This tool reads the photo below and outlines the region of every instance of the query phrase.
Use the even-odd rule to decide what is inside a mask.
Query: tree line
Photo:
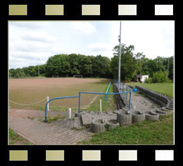
[[[117,79],[118,77],[118,56],[119,46],[115,46],[113,49],[113,54],[114,56],[110,59],[107,57],[99,55],[95,56],[90,55],[88,56],[80,54],[59,54],[49,57],[45,64],[14,69],[9,69],[9,77],[15,78],[34,77],[38,76],[38,67],[39,69],[39,76],[50,77],[57,75],[59,77],[71,77],[74,75],[81,75],[84,77],[112,78]],[[136,79],[136,74],[149,74],[150,77],[156,76],[158,75],[154,73],[166,73],[168,64],[169,62],[168,78],[173,81],[173,56],[166,58],[158,56],[154,59],[150,59],[145,56],[141,51],[135,54],[133,53],[134,47],[133,45],[126,46],[125,44],[122,44],[121,51],[121,80],[128,81],[132,81]]]

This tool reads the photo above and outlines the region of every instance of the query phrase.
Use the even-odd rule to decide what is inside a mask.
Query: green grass
[[[172,98],[173,98],[173,88],[174,84],[172,83],[154,83],[150,84],[144,83],[127,83],[128,85],[137,86],[141,86],[143,87],[157,92],[168,96]]]
[[[9,144],[11,145],[15,144],[19,143],[18,144],[26,145],[30,145],[32,144],[25,139],[20,136],[15,132],[11,129],[9,127]]]
[[[165,116],[161,116],[159,121],[146,121],[139,123],[133,124],[126,127],[124,126],[120,126],[115,128],[115,129],[107,131],[93,135],[91,139],[89,140],[84,140],[77,143],[80,144],[129,144],[161,144],[165,145],[169,144],[173,144],[173,114]]]

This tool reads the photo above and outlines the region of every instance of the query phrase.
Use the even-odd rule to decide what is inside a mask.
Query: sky
[[[19,68],[38,65],[45,64],[49,57],[53,56],[57,54],[70,54],[72,53],[88,55],[93,55],[95,56],[100,55],[105,56],[111,59],[113,56],[113,47],[119,44],[118,40],[120,21],[9,21],[8,27],[9,33],[8,37],[9,39],[9,69],[14,68]],[[121,20],[121,40],[122,44],[130,45],[134,45],[135,48],[134,53],[141,52],[149,59],[155,59],[157,56],[166,57],[174,56],[174,37],[174,21],[126,21]]]

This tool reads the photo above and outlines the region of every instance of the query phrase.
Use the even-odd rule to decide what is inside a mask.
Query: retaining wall
[[[124,108],[126,105],[122,97],[122,95],[118,94],[120,95],[115,95],[116,104],[117,108],[117,110]],[[113,83],[113,91],[115,92],[119,92],[118,88],[115,83],[114,85]]]
[[[166,107],[168,109],[173,110],[173,100],[168,97],[164,95],[151,90],[145,88],[140,86],[136,86],[136,87],[141,93],[145,94],[145,96],[153,101],[157,104],[161,106],[162,107]]]

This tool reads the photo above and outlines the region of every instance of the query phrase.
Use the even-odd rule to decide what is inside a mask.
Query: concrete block
[[[147,113],[146,113],[145,117],[146,115],[146,120],[151,120],[155,121],[159,120],[159,114],[158,114],[154,112],[150,111]]]
[[[123,124],[127,125],[132,124],[132,115],[129,113],[125,112],[121,113],[123,112],[117,114],[117,121],[119,124]]]
[[[132,113],[132,123],[137,123],[141,122],[145,120],[145,113],[138,111],[136,111]]]
[[[91,126],[91,131],[95,133],[98,133],[103,132],[107,129],[105,127],[106,123],[102,120],[104,119],[94,119],[93,121],[92,119]]]

